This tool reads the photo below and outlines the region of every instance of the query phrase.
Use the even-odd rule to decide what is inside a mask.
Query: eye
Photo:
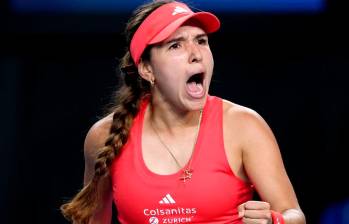
[[[206,38],[199,38],[198,40],[198,44],[203,45],[207,45],[208,43],[208,39]]]
[[[174,42],[176,43],[171,44],[169,48],[170,49],[177,49],[181,46],[180,45],[178,42]]]

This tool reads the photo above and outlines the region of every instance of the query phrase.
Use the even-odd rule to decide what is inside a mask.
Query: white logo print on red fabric
[[[198,209],[194,207],[180,206],[181,202],[177,203],[171,195],[168,192],[158,203],[158,204],[153,207],[149,208],[143,208],[143,212],[149,224],[165,224],[174,223],[178,224],[183,223],[191,223],[195,217]]]
[[[173,16],[177,14],[186,13],[190,12],[186,9],[179,6],[176,6],[172,13]]]
[[[176,203],[170,194],[166,194],[166,196],[162,198],[163,199],[158,202],[161,204],[174,204]]]
[[[158,218],[154,217],[150,217],[149,219],[149,223],[152,224],[158,224],[159,222]]]

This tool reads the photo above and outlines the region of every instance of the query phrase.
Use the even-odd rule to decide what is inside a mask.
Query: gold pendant
[[[188,169],[188,168],[184,170],[183,173],[182,177],[180,177],[180,180],[184,181],[182,182],[186,182],[186,181],[191,179],[193,170],[192,169]]]

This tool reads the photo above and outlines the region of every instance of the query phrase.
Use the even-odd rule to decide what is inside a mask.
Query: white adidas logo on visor
[[[176,6],[172,13],[173,16],[179,14],[183,13],[187,13],[190,12],[186,9],[179,6]]]
[[[166,194],[166,196],[162,198],[163,199],[159,201],[159,204],[174,204],[176,203],[170,194]]]

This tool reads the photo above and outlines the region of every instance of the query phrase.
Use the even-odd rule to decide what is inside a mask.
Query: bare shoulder
[[[252,109],[229,101],[227,100],[223,100],[223,114],[224,122],[227,127],[227,131],[235,136],[239,136],[240,141],[248,141],[253,138],[260,137],[263,135],[268,135],[273,138],[273,135],[270,128],[262,116]]]
[[[101,119],[94,124],[92,126],[89,130],[86,136],[84,143],[84,152],[85,164],[84,183],[86,184],[90,181],[94,174],[94,168],[96,159],[98,155],[98,149],[102,148],[104,145],[107,138],[109,134],[109,130],[112,123],[112,114],[109,115]]]
[[[92,125],[92,126],[89,130],[86,136],[84,144],[84,150],[85,156],[91,157],[95,157],[96,155],[97,149],[98,149],[104,146],[106,140],[109,135],[109,131],[112,123],[112,118],[113,120],[112,114],[109,114],[109,115],[101,119]]]
[[[253,123],[265,122],[263,118],[254,110],[250,108],[231,102],[227,100],[223,100],[223,115],[227,122],[232,122],[236,125],[242,125],[246,124],[246,121],[250,126],[252,122]]]

